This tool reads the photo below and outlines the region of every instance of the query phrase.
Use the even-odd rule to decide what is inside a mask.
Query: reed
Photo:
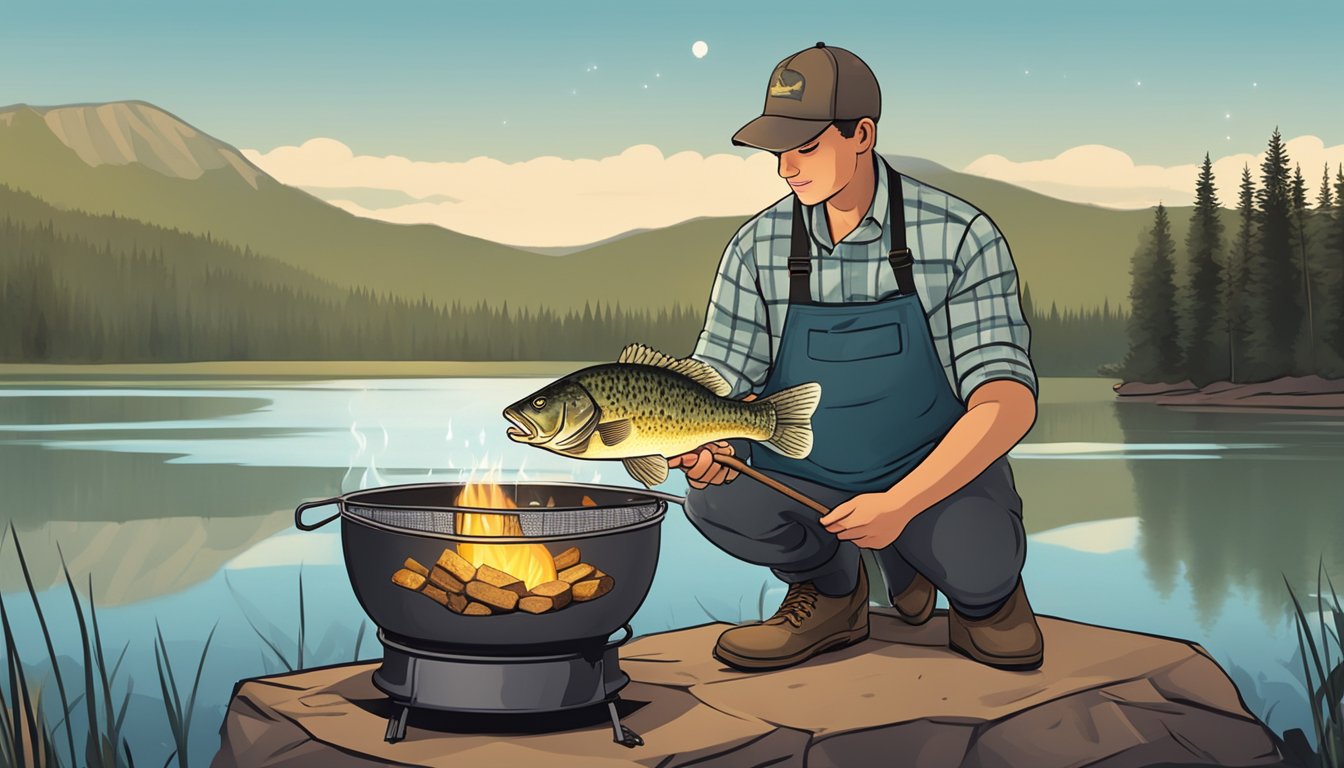
[[[115,663],[109,668],[98,616],[91,578],[88,585],[87,613],[61,552],[61,564],[79,629],[83,669],[83,691],[67,690],[59,665],[53,639],[16,530],[12,523],[3,535],[13,534],[15,549],[25,580],[25,587],[36,613],[61,704],[61,716],[50,725],[42,707],[41,686],[30,686],[10,618],[9,607],[0,595],[0,622],[3,626],[9,684],[0,703],[0,764],[11,766],[49,766],[76,765],[91,768],[133,768],[134,762],[128,742],[122,736],[132,688],[128,680],[124,697],[118,702],[112,694],[128,646],[124,646]],[[86,708],[83,754],[77,752],[75,730],[71,716],[82,701]],[[61,756],[57,747],[64,733],[69,760]]]
[[[1297,636],[1303,671],[1316,738],[1315,763],[1322,768],[1344,768],[1344,646],[1340,643],[1344,635],[1344,612],[1333,584],[1322,563],[1318,564],[1316,594],[1316,627],[1285,576],[1284,580],[1294,607]],[[1324,590],[1328,586],[1330,597],[1327,603]]]
[[[188,749],[191,721],[193,716],[203,668],[213,636],[218,626],[218,621],[208,635],[199,655],[194,679],[184,708],[168,654],[168,650],[161,629],[156,619],[155,658],[164,706],[175,748],[168,761],[176,757],[180,768],[189,768],[189,753]]]

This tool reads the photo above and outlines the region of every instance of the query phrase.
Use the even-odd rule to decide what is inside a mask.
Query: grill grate
[[[521,508],[514,510],[500,510],[500,514],[517,514],[524,535],[528,537],[578,535],[622,527],[646,521],[656,516],[661,505],[657,503],[645,503],[637,505],[581,508],[577,509],[535,508]],[[381,525],[408,531],[451,535],[456,533],[455,513],[449,510],[399,509],[347,505],[348,512]]]

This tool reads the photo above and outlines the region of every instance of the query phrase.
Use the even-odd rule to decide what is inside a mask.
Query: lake
[[[59,380],[0,378],[0,479],[4,508],[28,559],[69,685],[82,691],[79,632],[61,569],[62,556],[83,598],[91,583],[105,644],[113,655],[127,649],[117,691],[132,683],[127,729],[138,764],[161,765],[172,749],[155,670],[153,637],[161,630],[179,683],[188,686],[204,641],[214,628],[192,730],[192,762],[205,765],[218,747],[218,729],[235,681],[298,664],[301,579],[304,666],[353,660],[378,656],[381,650],[348,585],[335,524],[308,534],[293,528],[293,508],[300,502],[378,485],[498,477],[636,485],[619,464],[580,462],[511,443],[500,411],[551,377],[350,379],[84,377]],[[1011,455],[1029,537],[1024,582],[1037,613],[1198,641],[1232,674],[1249,706],[1278,732],[1293,726],[1310,732],[1285,576],[1301,598],[1315,593],[1318,562],[1344,583],[1344,525],[1337,472],[1344,457],[1344,415],[1333,413],[1261,413],[1182,409],[1113,401],[1109,379],[1043,379],[1038,422]],[[650,594],[633,623],[638,634],[722,620],[755,619],[763,586],[767,616],[785,592],[765,569],[735,561],[704,540],[674,505],[663,524],[663,555]],[[11,537],[7,533],[0,557],[0,582],[24,659],[40,677],[49,666]],[[676,471],[662,490],[684,494],[682,474]]]

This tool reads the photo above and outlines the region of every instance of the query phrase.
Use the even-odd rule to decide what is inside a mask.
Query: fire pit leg
[[[613,741],[626,747],[631,748],[638,746],[642,746],[644,742],[642,738],[628,727],[621,724],[616,707],[616,700],[608,702],[609,710],[612,722],[614,736]]]
[[[394,743],[404,740],[409,710],[409,707],[402,706],[399,713],[389,717],[385,738],[385,742]]]

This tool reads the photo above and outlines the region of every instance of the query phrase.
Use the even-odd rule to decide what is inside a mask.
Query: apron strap
[[[913,275],[913,255],[907,244],[903,193],[900,174],[888,165],[887,170],[889,205],[888,221],[892,229],[892,248],[888,254],[888,260],[896,278],[900,295],[916,293]],[[810,284],[811,266],[811,241],[805,223],[805,209],[795,193],[794,199],[788,267],[790,279],[790,304],[813,304]]]

